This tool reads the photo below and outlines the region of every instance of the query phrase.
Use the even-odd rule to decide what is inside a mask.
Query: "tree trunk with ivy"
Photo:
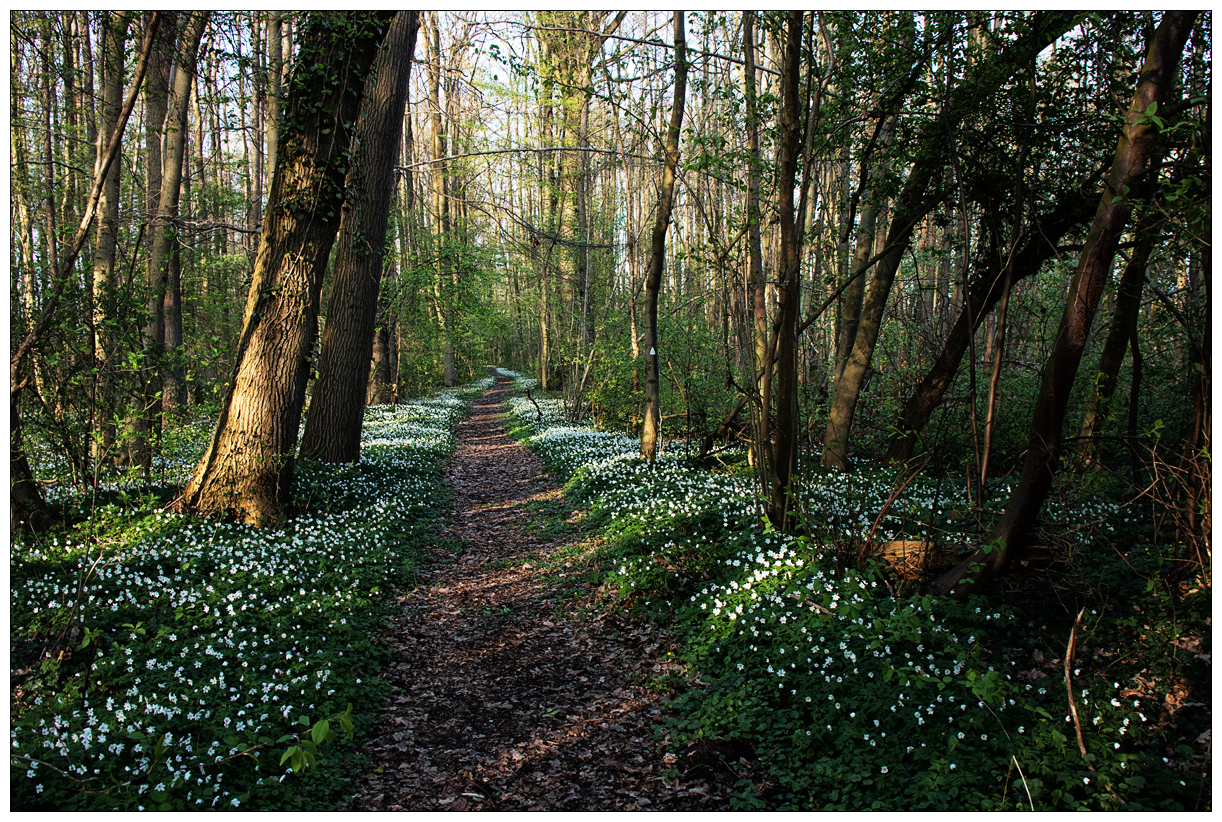
[[[300,450],[301,456],[339,464],[359,460],[364,402],[369,379],[380,285],[386,249],[385,242],[413,53],[418,29],[418,12],[401,10],[389,30],[368,82],[355,136],[359,148],[346,185],[352,199],[345,203],[328,302],[327,322],[320,348],[319,369]]]
[[[182,508],[205,514],[230,514],[254,526],[279,524],[289,503],[295,450],[317,328],[323,274],[341,219],[350,143],[367,74],[394,12],[313,13],[306,22],[281,124],[277,160],[238,344],[235,368],[212,440],[178,501]]]

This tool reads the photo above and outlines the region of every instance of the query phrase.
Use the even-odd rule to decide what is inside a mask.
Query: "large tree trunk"
[[[214,436],[181,497],[180,506],[206,514],[232,513],[248,524],[263,526],[279,523],[290,498],[295,449],[317,326],[323,274],[340,220],[349,155],[350,137],[358,112],[365,79],[393,12],[313,15],[309,18],[290,85],[269,202],[246,304],[235,369]]]
[[[941,403],[954,378],[968,345],[969,335],[975,332],[1003,295],[1005,278],[1010,275],[1012,286],[1027,277],[1037,273],[1044,262],[1055,255],[1059,241],[1071,229],[1088,219],[1092,203],[1074,192],[1061,197],[1061,205],[1053,212],[1035,222],[1021,248],[1004,264],[977,278],[969,290],[970,305],[965,305],[950,332],[936,361],[912,393],[896,426],[899,433],[890,443],[886,457],[888,462],[906,462],[912,458],[918,438],[934,411]]]
[[[346,204],[340,228],[325,328],[321,343],[319,367],[300,450],[301,457],[336,463],[354,462],[359,459],[365,395],[368,382],[391,201],[418,24],[417,11],[399,11],[388,32],[366,86],[365,95],[355,133],[357,152],[346,186],[351,198]]]
[[[679,142],[684,112],[687,72],[684,12],[676,10],[674,17],[675,82],[673,104],[665,148],[665,159],[656,217],[652,235],[651,252],[645,283],[646,317],[646,371],[641,454],[652,463],[656,459],[657,442],[660,432],[660,390],[657,315],[657,305],[665,263],[665,240],[673,204],[674,185],[679,158]]]
[[[1154,34],[1095,218],[1080,254],[1077,270],[1070,284],[1063,315],[1046,365],[1042,386],[1033,411],[1030,436],[1022,474],[999,521],[984,547],[933,582],[932,591],[963,596],[979,591],[994,576],[1003,572],[1023,546],[1035,523],[1058,468],[1065,411],[1102,290],[1110,276],[1116,248],[1132,210],[1132,202],[1123,195],[1139,189],[1160,130],[1146,115],[1163,103],[1175,81],[1179,58],[1198,12],[1167,11]]]

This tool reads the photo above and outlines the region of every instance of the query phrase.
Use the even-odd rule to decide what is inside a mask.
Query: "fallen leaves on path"
[[[458,553],[440,546],[423,569],[419,587],[400,599],[400,615],[383,638],[395,652],[395,661],[381,676],[393,686],[381,722],[365,746],[374,766],[363,774],[344,810],[717,810],[726,808],[735,777],[724,765],[700,766],[673,780],[663,779],[678,757],[652,732],[669,694],[650,681],[675,670],[667,638],[611,612],[582,615],[577,607],[594,593],[585,589],[582,564],[592,547],[589,535],[548,532],[544,509],[561,507],[564,499],[535,456],[509,438],[496,417],[510,390],[504,381],[473,403],[473,414],[459,426],[455,458],[446,475],[455,497],[446,536],[462,545]]]

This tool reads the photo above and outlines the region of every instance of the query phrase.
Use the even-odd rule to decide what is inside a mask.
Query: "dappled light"
[[[1207,811],[1212,809],[1212,10],[81,10],[36,8],[10,11],[10,809],[18,812],[255,811]]]

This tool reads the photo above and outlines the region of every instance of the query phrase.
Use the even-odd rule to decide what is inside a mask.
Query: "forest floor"
[[[499,418],[511,384],[504,380],[472,403],[472,415],[458,426],[456,454],[446,474],[454,500],[445,536],[420,568],[419,586],[398,599],[399,614],[383,636],[396,659],[381,675],[392,687],[382,718],[364,747],[372,761],[341,810],[726,810],[737,777],[714,757],[685,754],[682,759],[653,733],[670,693],[657,679],[679,673],[668,638],[619,614],[590,607],[596,591],[587,576],[598,539],[576,527],[582,515],[567,508],[561,491],[545,473],[537,457],[507,436]]]

